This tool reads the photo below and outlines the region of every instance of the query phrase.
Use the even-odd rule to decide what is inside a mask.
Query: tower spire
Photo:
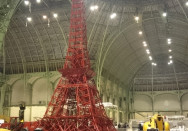
[[[94,72],[91,69],[89,57],[87,49],[87,39],[86,26],[85,11],[84,0],[72,0],[72,4],[70,21],[69,44],[66,57],[65,63],[63,68],[59,70],[62,74],[62,76],[60,80],[48,105],[46,112],[44,116],[40,122],[40,126],[45,130],[50,131],[114,131],[116,130],[113,125],[112,121],[106,115],[104,107],[99,97],[99,93],[95,85],[94,80],[90,79],[94,76]]]

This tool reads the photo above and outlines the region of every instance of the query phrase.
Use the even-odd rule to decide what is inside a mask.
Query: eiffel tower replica
[[[69,44],[67,53],[66,58],[63,69],[60,70],[62,76],[59,82],[49,103],[46,111],[44,116],[41,120],[39,126],[43,128],[44,131],[116,131],[111,120],[107,116],[103,105],[99,97],[99,93],[93,80],[94,72],[91,70],[90,61],[87,49],[86,21],[85,16],[85,9],[84,0],[72,0],[72,4],[70,21]]]

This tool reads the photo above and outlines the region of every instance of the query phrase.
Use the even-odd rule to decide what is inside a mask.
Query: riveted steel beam
[[[7,29],[8,27],[13,14],[14,14],[15,11],[21,1],[22,0],[9,0],[11,1],[0,0],[0,55],[4,55],[3,54],[5,55],[5,53],[3,53],[3,44],[5,35],[7,31]],[[1,99],[0,104],[1,102],[0,107],[0,114],[2,114],[2,109],[4,101],[4,97],[3,96],[5,95],[5,91],[2,89],[4,89],[2,86],[1,91]],[[5,65],[5,62],[4,60],[4,64]],[[4,68],[6,67],[4,66]]]
[[[5,35],[10,22],[11,18],[15,11],[17,7],[21,0],[10,0],[8,3],[7,1],[5,2],[4,0],[0,0],[0,4],[1,2],[0,7],[0,55],[2,55],[2,46],[3,40]]]

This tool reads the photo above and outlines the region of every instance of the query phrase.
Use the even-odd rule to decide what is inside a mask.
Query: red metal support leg
[[[114,131],[116,130],[113,125],[112,121],[106,115],[104,107],[99,97],[99,93],[94,82],[91,78],[94,76],[94,72],[91,70],[89,57],[87,49],[87,40],[85,12],[85,8],[83,0],[72,0],[71,17],[70,22],[69,45],[66,58],[63,69],[60,70],[62,77],[57,86],[52,97],[45,114],[42,120],[40,125],[44,130],[49,131]]]

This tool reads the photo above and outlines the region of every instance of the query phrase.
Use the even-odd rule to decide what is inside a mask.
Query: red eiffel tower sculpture
[[[87,48],[87,43],[85,11],[84,0],[72,0],[72,4],[70,22],[69,45],[66,58],[63,69],[60,70],[62,77],[59,82],[50,101],[45,114],[40,123],[40,127],[42,127],[44,131],[116,131],[111,120],[107,116],[103,105],[99,97],[99,92],[98,92],[93,79],[94,73],[91,69],[90,64]]]

